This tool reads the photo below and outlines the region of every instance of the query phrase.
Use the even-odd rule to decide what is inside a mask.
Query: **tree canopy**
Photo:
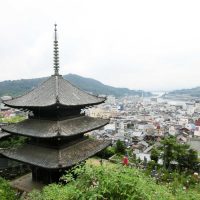
[[[188,171],[188,170],[192,172],[196,170],[198,170],[199,165],[197,164],[199,163],[198,159],[198,155],[196,151],[192,149],[190,149],[190,146],[186,144],[182,144],[177,142],[175,137],[170,136],[165,138],[161,141],[161,145],[162,146],[153,148],[151,154],[151,159],[157,162],[160,157],[163,161],[163,167],[167,169],[169,169],[173,163],[176,165],[177,165],[177,169],[181,172],[184,171]]]

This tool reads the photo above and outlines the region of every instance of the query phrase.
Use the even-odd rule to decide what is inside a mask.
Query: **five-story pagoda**
[[[107,124],[108,120],[93,118],[81,114],[81,110],[89,106],[96,105],[104,102],[105,98],[98,97],[87,93],[81,90],[62,78],[59,74],[59,68],[58,45],[56,24],[55,27],[54,56],[54,74],[38,87],[24,95],[18,97],[4,102],[8,107],[17,108],[30,111],[29,118],[16,124],[9,125],[2,128],[4,131],[13,135],[19,135],[29,137],[29,140],[23,145],[17,148],[7,149],[2,150],[1,154],[9,158],[29,164],[32,170],[32,180],[45,183],[50,183],[58,181],[63,172],[70,167],[84,160],[100,151],[109,145],[109,141],[97,140],[84,136],[84,133],[100,128]]]

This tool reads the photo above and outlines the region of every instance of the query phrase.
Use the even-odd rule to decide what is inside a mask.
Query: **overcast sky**
[[[11,79],[21,79],[48,76],[53,73],[53,28],[55,21],[58,25],[58,30],[60,57],[60,74],[74,73],[86,77],[94,78],[102,82],[113,86],[126,87],[133,89],[156,90],[168,90],[200,86],[200,1],[186,0],[113,0],[59,0],[55,1],[45,0],[0,0],[0,81]]]

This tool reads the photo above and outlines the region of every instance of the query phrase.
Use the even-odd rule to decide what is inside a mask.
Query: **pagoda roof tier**
[[[104,126],[109,123],[109,120],[102,119],[98,118],[93,118],[86,116],[78,116],[80,117],[71,118],[59,121],[48,120],[36,119],[27,119],[23,121],[16,124],[13,124],[2,127],[2,130],[7,132],[10,133],[15,134],[32,137],[43,138],[64,137],[73,136],[78,134],[82,134],[99,128]]]
[[[86,139],[81,141],[73,144],[72,145],[62,149],[56,149],[39,146],[28,144],[25,145],[16,149],[1,149],[0,152],[3,155],[9,158],[36,166],[48,169],[53,169],[66,168],[74,165],[92,156],[105,148],[110,145],[110,141],[96,140],[89,138]]]
[[[0,130],[0,139],[5,138],[10,136],[10,134],[6,132]]]
[[[11,100],[4,101],[4,103],[8,106],[15,108],[29,108],[40,107],[59,106],[59,105],[68,107],[73,106],[77,106],[81,107],[103,103],[105,100],[105,98],[95,96],[88,93],[80,89],[73,85],[62,77],[61,75],[53,75],[49,78],[39,86],[24,95],[15,98]]]

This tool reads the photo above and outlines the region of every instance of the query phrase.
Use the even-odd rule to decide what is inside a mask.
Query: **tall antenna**
[[[54,32],[55,31],[54,46],[54,75],[59,75],[59,52],[58,48],[59,50],[58,46],[57,35],[57,24],[53,25],[55,26]]]

